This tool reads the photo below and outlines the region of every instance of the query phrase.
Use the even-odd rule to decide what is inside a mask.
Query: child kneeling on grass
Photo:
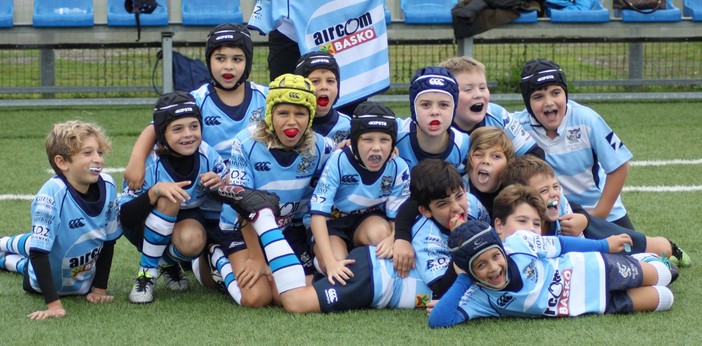
[[[122,233],[118,218],[117,191],[112,177],[101,172],[104,165],[103,155],[111,149],[109,140],[101,129],[95,125],[78,121],[69,121],[55,124],[46,139],[45,145],[50,164],[56,174],[45,183],[37,194],[31,206],[32,232],[0,238],[0,269],[19,273],[24,276],[23,287],[28,292],[41,294],[47,306],[46,310],[35,311],[27,316],[31,319],[42,319],[64,317],[67,313],[59,297],[71,295],[83,295],[92,303],[112,302],[113,296],[107,295],[107,285],[110,272],[115,241]]]
[[[553,317],[576,316],[585,314],[628,313],[639,311],[662,311],[670,309],[673,303],[673,294],[667,286],[678,276],[658,257],[651,254],[628,255],[610,254],[622,251],[631,240],[628,235],[623,234],[600,240],[592,240],[570,237],[542,237],[537,234],[541,217],[546,209],[535,191],[525,193],[525,198],[514,199],[511,212],[505,220],[495,220],[496,229],[481,221],[468,221],[454,230],[449,237],[449,245],[458,277],[453,285],[430,312],[429,326],[433,328],[450,326],[473,319],[487,317]],[[530,215],[538,223],[527,225],[520,214]],[[515,186],[510,189],[529,189],[522,186]]]

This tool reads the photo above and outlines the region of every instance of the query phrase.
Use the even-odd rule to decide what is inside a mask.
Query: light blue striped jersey
[[[123,192],[120,196],[119,200],[120,206],[145,193],[153,186],[160,182],[171,182],[192,181],[189,185],[182,187],[189,195],[190,199],[181,204],[180,209],[191,209],[199,207],[207,200],[210,200],[208,196],[208,190],[201,184],[200,175],[209,172],[213,172],[220,176],[221,179],[226,179],[227,173],[227,167],[218,153],[211,147],[203,141],[195,154],[194,164],[191,171],[187,174],[180,174],[176,172],[171,163],[172,157],[161,157],[154,151],[148,156],[145,165],[145,173],[144,182],[141,188],[137,190],[130,189],[125,180],[123,183]]]
[[[376,209],[384,212],[389,221],[395,220],[400,205],[409,197],[409,182],[410,174],[409,169],[404,161],[395,157],[386,162],[378,172],[371,172],[360,166],[354,157],[350,147],[345,147],[334,152],[327,163],[312,196],[310,214],[323,215],[334,219],[346,216],[350,214],[359,214]]]
[[[544,128],[525,110],[514,114],[524,129],[528,131],[545,152],[547,161],[553,168],[568,200],[578,203],[588,210],[593,209],[599,200],[606,180],[606,174],[615,170],[630,160],[633,155],[599,114],[590,108],[581,105],[573,101],[568,101],[566,114],[558,130],[558,136],[552,139],[547,136]],[[626,210],[619,196],[606,220],[611,221],[618,220],[626,214]]]
[[[265,35],[285,22],[293,24],[296,38],[301,54],[316,51],[326,51],[333,54],[340,68],[340,82],[339,99],[335,106],[339,107],[354,101],[374,95],[388,89],[390,85],[388,42],[383,0],[314,0],[300,1],[278,0],[258,0],[248,23],[248,27]]]
[[[460,300],[459,309],[471,319],[486,317],[536,317],[540,316],[551,317],[576,316],[592,313],[602,314],[605,310],[607,297],[606,276],[602,255],[598,252],[572,252],[561,254],[560,242],[557,237],[540,236],[528,231],[518,231],[505,239],[505,250],[516,264],[519,272],[509,275],[520,275],[524,286],[517,292],[486,289],[478,285],[472,285]]]
[[[269,88],[250,82],[246,82],[242,85],[245,89],[244,101],[238,106],[228,106],[219,98],[212,85],[208,83],[191,92],[202,112],[202,132],[203,140],[213,147],[226,162],[231,154],[231,147],[234,135],[249,126],[264,118],[266,105],[266,96]]]
[[[48,253],[54,287],[59,295],[84,295],[90,291],[96,272],[96,261],[105,241],[115,240],[121,236],[122,230],[119,220],[119,206],[117,202],[117,189],[111,176],[102,173],[98,181],[99,199],[91,203],[83,199],[78,192],[61,177],[56,176],[50,179],[44,184],[35,197],[31,206],[32,232],[30,239],[30,250]],[[41,293],[35,271],[30,261],[28,269],[29,281],[33,289]]]
[[[342,141],[348,138],[350,133],[350,126],[351,119],[348,115],[341,113],[334,109],[332,109],[326,116],[322,117],[315,116],[313,120],[312,129],[317,133],[333,141],[336,146]]]
[[[231,150],[229,183],[272,192],[279,195],[281,214],[277,221],[279,228],[284,231],[293,219],[301,219],[309,208],[309,202],[314,186],[316,178],[320,176],[326,162],[334,149],[333,142],[314,132],[315,155],[301,155],[294,151],[287,151],[279,149],[268,149],[266,144],[255,140],[251,138],[252,128],[239,132],[234,139]],[[224,204],[220,218],[220,228],[224,230],[233,230],[237,220],[237,213],[228,205]]]
[[[432,299],[432,291],[419,275],[416,269],[411,269],[406,278],[400,278],[394,268],[392,260],[388,259],[378,259],[376,255],[376,246],[369,246],[367,249],[371,260],[373,291],[373,299],[371,307],[376,309],[391,308],[406,308],[411,309],[424,306]]]
[[[436,155],[431,155],[424,152],[420,147],[417,138],[417,128],[415,123],[409,119],[405,119],[397,118],[398,126],[398,134],[396,146],[399,152],[399,156],[403,158],[411,169],[417,165],[422,160],[426,158],[435,158],[443,160],[452,164],[456,167],[461,175],[466,174],[466,158],[470,144],[470,139],[468,135],[457,130],[453,127],[449,128],[449,144],[443,153]]]

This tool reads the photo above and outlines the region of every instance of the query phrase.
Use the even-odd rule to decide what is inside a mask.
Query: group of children
[[[626,178],[631,153],[595,111],[569,100],[565,75],[556,63],[542,58],[525,63],[520,84],[526,110],[512,114],[490,101],[484,65],[469,57],[457,57],[417,71],[409,86],[410,118],[400,119],[385,105],[369,101],[360,104],[350,116],[333,109],[340,90],[341,72],[332,53],[314,51],[299,58],[294,74],[282,74],[265,87],[247,80],[252,67],[253,45],[247,28],[227,23],[210,30],[205,53],[212,80],[195,91],[164,94],[156,102],[152,121],[136,140],[125,174],[122,194],[103,170],[103,155],[111,146],[100,127],[76,120],[54,125],[46,141],[48,159],[56,174],[42,187],[32,204],[32,232],[0,238],[0,269],[24,274],[24,290],[42,294],[48,308],[28,315],[33,319],[65,316],[60,296],[83,295],[94,304],[114,300],[106,291],[115,241],[123,234],[141,254],[129,301],[140,304],[154,302],[156,282],[162,276],[168,290],[185,290],[190,286],[184,267],[204,286],[220,289],[238,304],[251,308],[277,304],[292,312],[333,312],[364,308],[428,308],[430,327],[447,326],[475,318],[493,316],[576,316],[581,314],[668,310],[674,298],[667,286],[679,276],[677,266],[690,266],[689,256],[666,237],[651,237],[635,230],[619,197]]]

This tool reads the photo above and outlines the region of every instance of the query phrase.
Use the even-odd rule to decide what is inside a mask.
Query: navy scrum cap
[[[338,64],[333,55],[327,52],[319,51],[310,52],[303,55],[298,59],[294,73],[308,78],[313,71],[319,69],[325,69],[330,71],[335,75],[337,83],[337,95],[335,100],[331,100],[334,105],[339,98],[340,78],[340,69]]]
[[[168,125],[173,121],[179,118],[188,117],[196,117],[202,126],[202,117],[201,112],[195,101],[194,97],[190,93],[179,91],[167,93],[159,97],[156,103],[153,115],[153,123],[157,138],[157,142],[167,147],[165,136],[165,132]]]
[[[216,86],[225,90],[232,90],[236,88],[247,80],[252,68],[253,42],[249,32],[245,26],[236,24],[221,24],[211,29],[208,35],[205,50],[206,63],[210,74]],[[237,47],[243,50],[246,60],[245,70],[235,85],[235,86],[229,89],[225,88],[214,79],[210,64],[210,59],[215,49],[222,46],[226,46]]]
[[[454,263],[460,268],[470,274],[471,278],[478,283],[483,283],[476,278],[472,270],[471,265],[472,261],[485,251],[493,248],[497,248],[505,255],[504,249],[502,245],[502,241],[496,231],[490,225],[483,221],[479,220],[469,220],[452,231],[449,236],[448,243],[449,250]],[[510,276],[506,275],[507,279]]]
[[[350,139],[353,153],[359,164],[363,165],[362,161],[358,155],[358,140],[361,134],[369,132],[382,132],[390,135],[393,145],[393,150],[397,135],[397,124],[394,112],[387,106],[383,104],[370,101],[366,101],[358,105],[354,111],[351,120]],[[388,160],[392,157],[389,155]]]
[[[547,59],[540,58],[528,61],[523,67],[521,73],[520,88],[524,103],[529,113],[533,116],[533,112],[530,103],[530,97],[535,91],[545,86],[552,85],[558,85],[562,87],[566,94],[566,99],[568,96],[568,91],[566,77],[560,66],[556,63]]]
[[[420,68],[415,74],[411,80],[409,91],[409,96],[411,115],[411,119],[416,123],[416,118],[415,101],[418,96],[426,92],[441,92],[452,96],[454,108],[453,112],[454,116],[457,105],[459,92],[458,84],[453,74],[446,68],[434,66]]]

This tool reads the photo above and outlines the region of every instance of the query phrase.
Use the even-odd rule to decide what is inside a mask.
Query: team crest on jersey
[[[389,195],[392,189],[393,183],[393,177],[391,176],[383,176],[381,179],[381,185],[380,187],[382,196],[386,196]]]
[[[105,217],[107,222],[114,221],[117,217],[119,210],[119,205],[117,201],[112,201],[108,203],[107,209]]]
[[[297,172],[295,173],[299,176],[307,175],[311,173],[311,169],[313,165],[315,158],[316,157],[309,156],[311,157],[303,156],[302,156],[300,162],[297,167]]]
[[[532,261],[525,267],[523,271],[523,275],[529,280],[536,281],[538,278],[538,274],[536,269],[535,262],[534,260],[530,260]]]
[[[336,132],[332,138],[331,138],[333,142],[337,144],[344,140],[349,136],[350,132],[351,131],[340,131]]]
[[[251,117],[250,115],[249,121],[252,123],[256,123],[262,120],[263,118],[263,114],[264,108],[262,107],[260,107],[255,110],[251,112]]]
[[[581,137],[582,137],[581,130],[580,128],[576,128],[572,129],[568,129],[567,132],[566,138],[568,142],[568,144],[574,144],[580,141]]]
[[[231,152],[232,156],[238,155],[242,155],[242,143],[238,140],[235,139],[232,143],[232,150]]]

